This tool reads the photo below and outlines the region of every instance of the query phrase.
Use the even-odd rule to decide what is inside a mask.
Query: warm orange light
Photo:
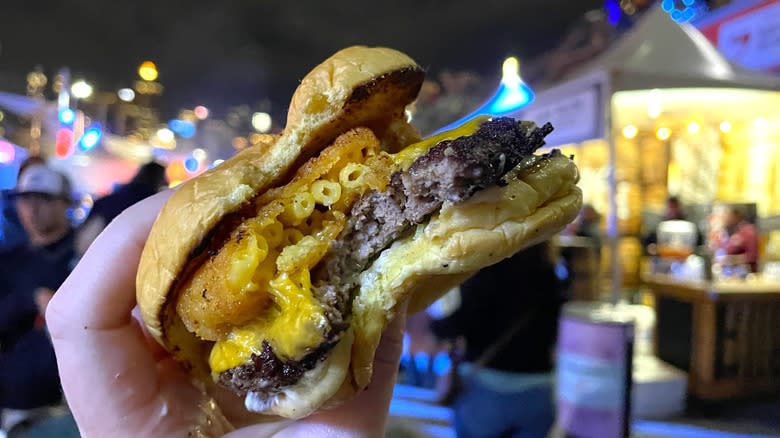
[[[141,78],[146,81],[153,81],[157,79],[158,75],[158,71],[156,66],[154,62],[150,61],[145,61],[139,66],[138,73]]]
[[[186,180],[188,178],[188,174],[183,162],[180,160],[175,160],[168,165],[166,169],[166,176],[169,181],[173,182]]]

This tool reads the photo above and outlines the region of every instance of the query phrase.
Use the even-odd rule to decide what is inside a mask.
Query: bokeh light
[[[264,112],[255,112],[252,117],[251,122],[254,129],[259,132],[263,133],[267,132],[271,129],[272,123],[271,117],[268,113]]]
[[[0,140],[0,163],[7,164],[13,162],[15,157],[15,150],[13,145],[8,142]]]
[[[93,87],[89,84],[83,80],[80,80],[73,83],[71,87],[71,92],[73,96],[79,99],[87,99],[92,95],[93,91]]]
[[[201,120],[205,120],[209,115],[209,111],[205,106],[199,105],[194,108],[194,112],[197,118]]]
[[[120,100],[124,101],[125,102],[132,102],[135,98],[135,91],[130,88],[123,88],[119,90],[118,90],[117,94]]]
[[[158,77],[158,72],[157,67],[154,62],[148,60],[143,62],[140,66],[138,70],[139,77],[146,81],[155,81]]]

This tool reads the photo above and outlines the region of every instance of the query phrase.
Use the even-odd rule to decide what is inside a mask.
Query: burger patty
[[[355,275],[363,271],[380,252],[426,219],[440,208],[445,201],[456,203],[465,201],[478,191],[501,183],[501,179],[524,158],[532,154],[544,144],[544,137],[552,131],[552,126],[548,123],[539,128],[529,123],[519,123],[510,118],[496,118],[483,123],[473,135],[441,142],[415,161],[408,170],[394,173],[386,191],[370,191],[355,203],[350,213],[348,222],[339,239],[332,244],[322,263],[325,272],[319,275],[329,284],[350,287]]]
[[[242,394],[251,391],[263,396],[270,396],[296,383],[303,373],[314,368],[326,355],[346,328],[351,304],[351,292],[355,289],[356,278],[378,255],[394,241],[404,236],[438,210],[444,202],[460,203],[466,200],[478,191],[499,184],[507,173],[544,144],[544,137],[554,129],[549,123],[541,127],[507,118],[496,118],[483,123],[474,134],[439,143],[412,163],[408,170],[394,172],[386,190],[367,192],[353,205],[345,228],[320,263],[315,275],[317,282],[314,291],[316,297],[325,308],[331,327],[325,341],[316,349],[299,360],[281,360],[266,341],[260,354],[253,354],[249,362],[220,373],[219,380],[222,384]]]

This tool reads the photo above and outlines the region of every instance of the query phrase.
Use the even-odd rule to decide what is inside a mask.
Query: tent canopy
[[[611,95],[617,91],[674,88],[735,88],[765,90],[780,90],[780,77],[752,71],[735,65],[726,60],[693,25],[676,23],[658,6],[646,13],[640,21],[608,50],[569,74],[560,83],[539,91],[534,101],[528,107],[510,115],[518,118],[551,122],[556,129],[548,138],[548,144],[554,146],[605,137],[610,118]]]
[[[733,64],[723,57],[713,45],[692,25],[675,23],[659,6],[647,12],[637,25],[622,37],[613,47],[565,77],[564,82],[597,71],[605,71],[610,75],[612,91],[657,88],[726,87],[780,90],[780,78],[748,70]]]

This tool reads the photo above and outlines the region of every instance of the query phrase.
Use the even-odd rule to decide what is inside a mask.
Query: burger
[[[373,357],[383,330],[402,303],[408,302],[409,312],[420,310],[482,268],[495,263],[558,232],[575,217],[581,205],[577,167],[557,150],[539,151],[552,127],[508,118],[477,117],[452,130],[423,139],[408,122],[405,110],[415,99],[424,79],[424,70],[407,56],[392,49],[359,46],[340,50],[306,75],[292,97],[284,132],[244,150],[222,164],[182,184],[159,213],[144,248],[137,275],[137,299],[148,332],[197,378],[228,389],[243,398],[247,411],[298,419],[344,400],[366,388],[371,378]]]

